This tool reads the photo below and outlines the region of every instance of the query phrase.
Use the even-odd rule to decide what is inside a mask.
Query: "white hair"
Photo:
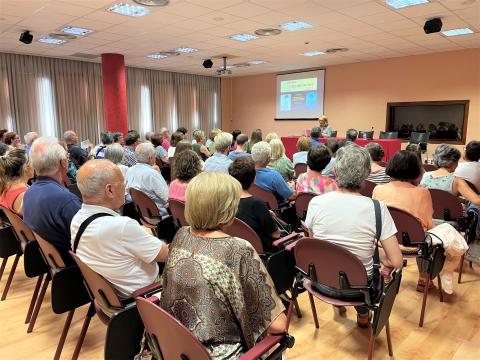
[[[38,133],[36,132],[28,132],[28,133],[24,135],[25,144],[30,145],[32,144],[34,140],[38,138]]]
[[[214,140],[215,146],[215,150],[218,152],[222,153],[231,146],[231,145],[233,141],[233,135],[229,133],[225,132],[223,132],[214,137],[216,138]]]
[[[58,143],[58,139],[54,137],[40,137],[33,142],[29,155],[37,175],[50,175],[58,170],[60,160],[67,160],[67,153],[64,147],[63,147]]]
[[[142,143],[137,146],[135,150],[135,156],[137,160],[138,163],[147,163],[147,165],[150,161],[150,158],[155,155],[155,149],[152,143],[148,142],[149,143]]]
[[[73,140],[76,135],[76,133],[75,132],[71,130],[67,130],[66,132],[65,130],[63,137],[65,142],[68,142],[66,143],[73,141]]]
[[[111,161],[115,164],[116,164],[120,163],[123,159],[124,155],[124,148],[119,144],[111,144],[113,145],[108,145],[105,150],[104,157],[106,159]]]
[[[256,164],[260,164],[265,165],[269,163],[271,159],[272,152],[270,144],[265,141],[261,141],[253,145],[251,152],[252,156],[252,158]]]
[[[81,193],[84,198],[94,198],[102,194],[106,183],[110,182],[114,182],[117,180],[118,174],[115,170],[117,167],[108,160],[102,159],[95,159],[87,162],[84,166],[88,164],[89,167],[93,167],[93,170],[89,172],[88,176],[77,176],[77,184],[79,189]]]

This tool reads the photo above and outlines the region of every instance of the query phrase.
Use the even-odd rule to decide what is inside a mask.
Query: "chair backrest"
[[[68,186],[69,191],[74,194],[83,201],[83,198],[81,193],[78,187],[77,183],[73,183]]]
[[[316,273],[316,282],[336,288],[340,289],[339,275],[344,272],[351,286],[366,286],[368,282],[366,270],[362,263],[355,255],[344,248],[328,241],[311,238],[304,238],[299,240],[294,248],[296,267],[308,275],[311,264],[315,267]]]
[[[158,219],[160,216],[158,209],[154,201],[147,195],[141,191],[134,188],[130,188],[129,191],[136,209],[140,216],[143,221],[150,225],[157,225],[152,222],[153,219]]]
[[[379,135],[379,139],[397,139],[398,137],[398,131],[394,132],[388,132],[380,131]]]
[[[298,179],[298,176],[306,172],[307,172],[307,164],[303,163],[297,163],[294,168],[295,172],[295,175]]]
[[[271,210],[278,209],[278,202],[273,193],[270,192],[260,188],[254,184],[252,184],[250,188],[248,190],[252,195],[256,196],[264,201]]]
[[[57,249],[51,244],[40,236],[34,232],[34,235],[40,247],[41,251],[46,263],[48,264],[50,268],[54,270],[64,268],[66,267],[66,265]]]
[[[85,280],[92,295],[102,308],[116,309],[120,309],[124,307],[120,299],[110,283],[106,280],[100,275],[93,271],[90,267],[83,263],[77,255],[70,250],[70,254],[73,258],[77,265],[80,269]]]
[[[331,137],[337,137],[337,131],[335,130],[336,131],[331,131],[330,136]]]
[[[424,144],[428,143],[429,139],[429,132],[411,132],[409,142],[412,143],[417,144],[424,143]]]
[[[147,332],[154,343],[153,350],[156,359],[171,360],[210,360],[211,358],[209,354],[201,342],[181,323],[161,308],[148,300],[141,298],[136,298],[137,307]]]
[[[425,238],[425,233],[422,225],[420,221],[415,217],[411,214],[403,210],[392,207],[388,207],[389,212],[393,218],[397,231],[396,238],[397,236],[398,243],[404,246],[413,246],[409,244],[412,242],[423,242]]]
[[[318,196],[319,195],[311,192],[302,192],[297,195],[297,197],[295,201],[295,210],[298,217],[303,220],[305,219],[308,206],[311,200],[316,196]]]
[[[479,193],[479,189],[477,189],[477,188],[474,184],[469,181],[465,179],[465,181],[474,192],[478,195]]]
[[[224,230],[229,235],[243,239],[249,242],[259,254],[264,252],[263,246],[260,238],[256,232],[247,224],[238,218],[234,218],[233,223]]]
[[[428,172],[432,171],[437,170],[437,167],[435,165],[431,164],[422,164],[423,168],[426,172]]]
[[[441,190],[437,189],[429,189],[432,199],[434,213],[433,217],[436,219],[451,220],[455,220],[463,217],[463,208],[461,203],[458,197],[446,191]]]
[[[185,203],[181,201],[173,199],[169,199],[169,207],[170,213],[171,213],[175,223],[180,227],[184,226],[188,226],[188,224],[185,217]]]
[[[13,227],[15,231],[17,238],[20,242],[25,244],[36,239],[32,231],[17,214],[14,213],[10,210],[2,206],[3,213],[7,216],[8,220]]]
[[[358,138],[367,139],[373,139],[374,131],[359,131]]]
[[[372,198],[373,191],[377,184],[368,180],[363,181],[363,185],[359,192],[364,196]]]

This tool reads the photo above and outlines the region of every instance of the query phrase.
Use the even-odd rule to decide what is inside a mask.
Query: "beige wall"
[[[325,85],[325,111],[331,125],[342,134],[351,127],[361,130],[370,130],[373,125],[377,137],[378,132],[385,129],[387,102],[443,100],[470,100],[469,118],[467,132],[467,140],[480,139],[480,49],[466,50],[405,57],[327,67]],[[274,131],[281,135],[298,135],[305,129],[313,127],[317,122],[311,121],[274,121],[275,113],[275,74],[261,75],[224,79],[222,89],[222,125],[226,131],[238,128],[247,133],[257,128],[261,128],[265,134]]]

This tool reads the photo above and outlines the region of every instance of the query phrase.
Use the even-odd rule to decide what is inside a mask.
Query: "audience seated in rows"
[[[460,151],[452,146],[447,144],[438,145],[433,154],[434,165],[438,167],[438,169],[424,174],[420,184],[420,186],[432,189],[437,189],[449,192],[456,196],[462,196],[476,206],[480,206],[480,196],[475,193],[466,182],[464,179],[454,176],[454,172],[458,166],[458,162],[461,156]]]
[[[298,150],[298,152],[294,153],[293,156],[293,164],[294,166],[299,163],[306,164],[307,162],[307,157],[308,151],[312,148],[312,144],[311,140],[307,137],[305,136],[301,136],[298,140],[296,145]]]
[[[184,134],[178,131],[175,131],[171,136],[170,142],[170,146],[167,153],[168,153],[168,157],[169,159],[174,157],[177,144],[184,139]]]
[[[69,130],[64,133],[63,138],[67,146],[67,150],[69,155],[69,158],[73,163],[77,169],[85,163],[88,159],[88,153],[77,144],[79,139],[76,133],[71,130]]]
[[[162,145],[165,139],[164,139],[160,133],[154,133],[154,134],[150,136],[150,141],[154,147],[155,148],[156,158],[156,164],[159,166],[164,164],[168,164],[169,160],[168,157],[168,153]]]
[[[291,161],[285,154],[285,147],[280,139],[272,139],[270,142],[272,153],[270,162],[268,167],[277,171],[287,182],[293,180],[295,176],[295,173],[293,165]]]
[[[311,236],[324,241],[328,241],[340,246],[355,254],[365,267],[370,281],[374,281],[373,272],[373,260],[375,241],[381,241],[380,254],[381,261],[385,266],[394,267],[401,267],[403,260],[402,255],[395,235],[397,231],[392,218],[385,204],[380,203],[382,226],[380,239],[375,239],[376,233],[376,221],[374,205],[371,199],[360,195],[359,191],[364,181],[370,173],[370,156],[365,149],[355,145],[340,148],[336,155],[335,169],[337,190],[312,199],[308,207],[305,224]],[[368,308],[361,306],[356,308],[358,326],[367,327],[369,323],[369,313]],[[372,283],[372,288],[376,288]],[[317,289],[322,292],[322,288]]]
[[[68,190],[63,184],[63,177],[67,170],[68,165],[67,152],[58,142],[57,138],[47,137],[39,137],[32,145],[30,153],[30,159],[37,176],[35,182],[29,187],[24,196],[23,204],[24,220],[27,225],[44,239],[54,245],[60,253],[66,264],[73,264],[73,259],[69,256],[71,234],[70,229],[71,220],[81,207],[81,202],[79,198]]]
[[[238,210],[236,217],[248,224],[260,237],[265,252],[271,252],[275,249],[272,244],[274,240],[279,239],[281,234],[264,201],[252,195],[248,191],[255,179],[256,173],[254,161],[250,158],[242,157],[234,160],[229,169],[229,174],[239,181],[242,186],[242,191]]]
[[[279,204],[283,204],[289,201],[293,201],[296,197],[296,193],[292,189],[278,172],[267,167],[271,160],[271,148],[269,143],[262,141],[255,144],[252,149],[252,157],[255,164],[256,172],[255,185],[262,189],[273,193]]]
[[[29,132],[24,136],[25,144],[25,150],[27,154],[30,152],[31,146],[32,144],[39,136],[37,132]]]
[[[84,263],[111,283],[121,298],[129,298],[134,291],[151,284],[159,279],[159,270],[157,262],[163,262],[167,259],[168,248],[161,240],[145,231],[135,220],[125,216],[120,216],[117,212],[124,203],[125,185],[122,173],[116,165],[107,160],[89,160],[78,172],[78,186],[83,198],[83,203],[80,209],[71,221],[71,243],[73,248],[80,228],[90,217],[102,215],[89,223],[82,234],[80,234],[76,253]]]
[[[193,134],[193,136],[196,142],[193,146],[193,151],[196,152],[199,157],[204,161],[211,156],[211,155],[208,149],[204,144],[205,140],[205,133],[201,130],[195,130]]]
[[[317,139],[321,137],[321,129],[318,127],[313,127],[310,132],[310,139],[312,146],[313,147],[320,146],[322,143]]]
[[[173,199],[185,202],[185,196],[187,187],[189,182],[202,171],[202,164],[201,160],[195,152],[191,150],[185,150],[176,156],[173,165],[175,169],[175,179],[169,184],[169,199]]]
[[[391,181],[390,177],[385,173],[385,167],[380,164],[384,155],[384,151],[380,144],[374,142],[370,142],[364,147],[370,155],[371,161],[371,172],[369,176],[368,176],[366,180],[370,181],[377,184],[383,184],[387,183]]]
[[[168,214],[165,207],[168,201],[168,186],[160,172],[153,168],[155,164],[155,149],[151,143],[147,142],[138,145],[135,150],[135,153],[137,164],[128,169],[125,180],[127,189],[134,188],[143,192],[154,201],[162,216],[166,216]]]
[[[334,180],[323,175],[322,172],[332,158],[329,149],[324,145],[320,145],[309,150],[307,161],[308,168],[307,172],[300,175],[297,180],[296,187],[297,194],[301,192],[312,192],[320,195],[338,189]]]
[[[346,133],[346,140],[348,140],[352,142],[355,142],[357,139],[358,135],[358,131],[356,129],[350,128],[352,129],[348,129]]]
[[[24,195],[28,188],[27,181],[33,177],[33,168],[28,156],[24,150],[18,149],[14,149],[2,156],[0,156],[0,205],[1,205],[19,215],[23,215],[23,203]]]
[[[223,132],[215,137],[215,153],[213,153],[211,157],[206,160],[204,170],[207,172],[222,172],[228,174],[228,167],[233,161],[226,156],[229,152],[233,137],[230,133]]]
[[[324,137],[330,137],[333,130],[332,126],[328,124],[328,120],[327,116],[323,115],[319,118],[319,127],[321,132],[321,136]]]
[[[240,134],[237,136],[236,143],[236,148],[230,152],[228,156],[232,161],[236,159],[236,158],[245,157],[251,157],[251,154],[247,153],[246,149],[248,140],[248,135],[244,134]]]
[[[248,141],[246,149],[248,153],[251,153],[251,151],[254,145],[259,142],[264,140],[263,139],[262,130],[260,129],[255,129],[251,134],[249,141]]]
[[[137,160],[135,154],[136,147],[139,145],[140,141],[140,135],[135,131],[130,131],[127,135],[125,139],[124,153],[124,157],[122,161],[122,164],[128,167],[131,167],[137,164]]]
[[[458,166],[455,171],[454,175],[468,181],[476,187],[479,192],[480,190],[480,141],[470,141],[465,148],[464,156],[463,157],[465,161],[458,164]]]
[[[159,305],[186,326],[205,346],[213,359],[235,359],[252,347],[259,341],[264,333],[285,333],[287,320],[282,302],[276,293],[274,285],[259,256],[247,241],[227,235],[222,229],[232,223],[237,211],[242,189],[238,181],[225,173],[201,173],[188,184],[185,213],[186,219],[190,226],[181,228],[170,245],[169,254],[163,274],[163,290]],[[213,208],[217,211],[206,211]]]
[[[124,157],[124,148],[119,144],[113,144],[106,147],[104,157],[107,160],[109,160],[118,166],[124,177],[125,178],[127,171],[129,168],[125,165],[121,164]]]

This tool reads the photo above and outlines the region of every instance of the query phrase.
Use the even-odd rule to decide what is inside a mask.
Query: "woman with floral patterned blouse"
[[[337,189],[335,181],[321,174],[323,169],[325,168],[330,161],[331,157],[330,151],[328,149],[325,145],[320,145],[309,150],[307,158],[308,171],[300,175],[297,180],[296,187],[297,193],[304,192],[312,192],[320,195]]]

